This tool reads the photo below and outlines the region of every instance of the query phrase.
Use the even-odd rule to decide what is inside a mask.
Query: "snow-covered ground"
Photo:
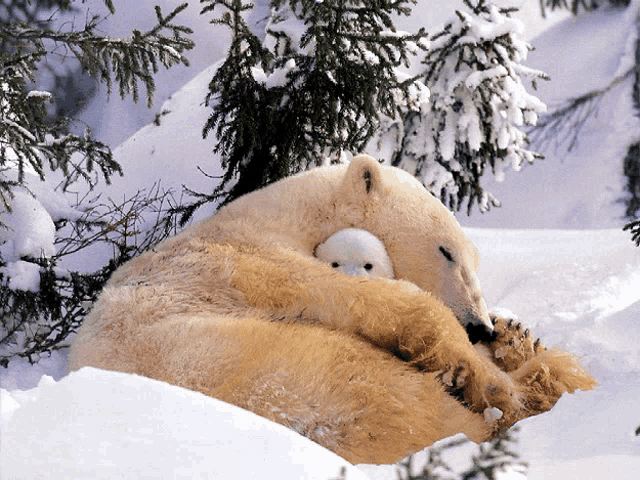
[[[550,346],[555,345],[580,355],[601,384],[593,391],[564,396],[550,412],[520,422],[519,447],[522,459],[530,463],[528,479],[588,479],[635,479],[640,468],[640,438],[633,434],[638,424],[640,381],[640,251],[621,230],[530,230],[468,229],[468,233],[481,252],[482,263],[480,275],[489,306],[495,311],[512,311]],[[304,438],[241,410],[179,388],[135,376],[87,370],[63,378],[65,355],[59,352],[35,367],[12,361],[10,371],[2,371],[2,479],[37,478],[252,478],[251,471],[266,478],[336,478],[342,462]],[[359,466],[372,479],[397,479],[394,466]],[[34,386],[43,372],[60,382],[46,377],[34,390],[20,391]],[[348,472],[347,479],[358,478],[355,473]]]
[[[633,433],[640,424],[640,251],[619,228],[621,207],[617,200],[621,188],[620,148],[637,136],[640,128],[629,107],[629,85],[623,84],[602,101],[600,115],[592,121],[577,148],[567,156],[561,151],[544,151],[548,159],[518,173],[513,173],[493,189],[504,205],[501,210],[460,218],[482,255],[480,277],[490,310],[510,311],[546,342],[580,355],[601,384],[593,391],[564,396],[550,412],[521,422],[519,452],[530,465],[527,479],[636,479],[640,470],[640,438]],[[1,478],[250,478],[337,478],[343,461],[292,432],[208,397],[143,378],[88,369],[65,377],[66,352],[60,350],[34,367],[16,360],[0,370],[2,389],[0,431]],[[203,140],[199,133],[209,111],[202,105],[211,70],[198,75],[160,108],[169,112],[161,118],[160,126],[148,125],[114,151],[126,174],[104,193],[117,200],[161,178],[165,187],[179,188],[184,183],[198,191],[211,187],[197,169],[198,165],[213,176],[218,173],[211,139]],[[552,82],[541,86],[540,97],[550,104],[609,82],[620,64],[630,26],[627,13],[606,11],[561,22],[533,42],[538,49],[529,56],[532,65],[552,75]],[[394,479],[398,476],[393,466],[358,466],[369,478]],[[426,16],[433,2],[421,2],[420,8]],[[360,471],[348,470],[346,479],[359,478]],[[578,44],[586,48],[571,51],[567,46]],[[519,473],[504,478],[523,478]]]

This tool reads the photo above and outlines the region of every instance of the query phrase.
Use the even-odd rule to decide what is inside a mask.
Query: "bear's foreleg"
[[[488,407],[496,407],[505,412],[521,409],[511,378],[490,361],[477,353],[471,344],[464,329],[450,310],[428,293],[408,290],[402,283],[378,278],[349,277],[335,272],[327,266],[309,259],[293,251],[282,249],[239,252],[233,259],[232,287],[243,293],[250,305],[283,321],[319,324],[358,336],[425,371],[453,370],[456,374],[455,387],[464,391],[464,398],[473,411],[482,412]]]

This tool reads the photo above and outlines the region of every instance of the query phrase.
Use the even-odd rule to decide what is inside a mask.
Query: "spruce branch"
[[[147,94],[147,105],[151,106],[155,85],[152,75],[158,72],[158,62],[167,68],[179,63],[189,64],[181,53],[194,47],[194,42],[184,36],[192,33],[191,28],[171,23],[176,16],[187,7],[187,2],[176,7],[167,17],[163,16],[160,7],[155,7],[157,23],[152,29],[146,32],[134,30],[130,39],[117,39],[95,34],[101,17],[93,16],[81,31],[66,32],[35,28],[23,23],[0,24],[0,39],[31,45],[41,57],[46,51],[43,41],[48,40],[56,44],[61,44],[68,48],[90,75],[104,82],[110,94],[114,76],[121,98],[131,94],[135,102],[139,100],[138,81],[144,84]]]
[[[626,224],[623,228],[623,231],[629,231],[632,236],[632,241],[635,242],[636,246],[640,247],[640,220],[636,220]]]
[[[529,463],[519,460],[519,454],[510,449],[510,445],[517,441],[514,435],[519,429],[517,426],[498,435],[495,439],[488,443],[480,444],[478,453],[472,456],[472,466],[460,475],[460,480],[474,480],[478,479],[491,480],[497,480],[500,478],[499,474],[508,468],[526,472]]]
[[[580,96],[568,99],[561,105],[548,114],[542,116],[538,123],[528,131],[531,143],[541,150],[546,150],[551,144],[556,149],[567,143],[567,151],[571,151],[578,143],[581,132],[587,121],[598,113],[599,104],[605,95],[636,73],[636,66],[613,79],[609,84],[602,88],[590,91]]]
[[[223,11],[211,22],[227,26],[233,34],[229,53],[211,81],[207,98],[213,110],[203,129],[203,137],[215,133],[217,141],[214,151],[220,155],[225,172],[222,181],[212,194],[199,196],[198,202],[207,198],[222,198],[224,203],[285,176],[322,163],[328,157],[338,158],[344,151],[360,151],[379,127],[381,114],[395,116],[399,112],[397,96],[409,97],[416,79],[399,78],[396,68],[408,64],[412,54],[425,48],[426,33],[422,30],[414,34],[397,32],[393,26],[393,14],[408,14],[414,1],[376,1],[360,2],[345,0],[326,2],[307,0],[275,0],[271,2],[272,16],[266,30],[267,40],[263,43],[244,22],[243,14],[253,6],[239,0],[201,0],[207,5],[202,12]],[[287,26],[293,23],[300,35],[293,35]]]

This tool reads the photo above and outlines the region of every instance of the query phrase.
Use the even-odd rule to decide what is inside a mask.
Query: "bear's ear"
[[[365,198],[374,193],[380,193],[382,189],[382,170],[380,164],[373,158],[367,155],[359,155],[353,158],[346,171],[340,189],[340,193],[346,198]]]

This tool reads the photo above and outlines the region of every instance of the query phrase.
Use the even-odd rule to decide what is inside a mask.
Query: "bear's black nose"
[[[497,336],[495,332],[483,324],[476,324],[470,323],[465,326],[465,329],[472,344],[475,344],[479,342],[488,343],[492,342]]]

